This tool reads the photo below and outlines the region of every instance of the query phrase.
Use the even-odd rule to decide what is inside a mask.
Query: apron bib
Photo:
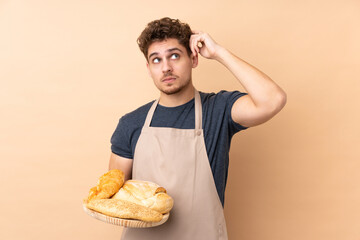
[[[150,127],[150,123],[159,100],[155,101],[148,113],[135,149],[132,173],[133,179],[155,182],[166,189],[168,194],[174,199],[174,206],[170,213],[170,216],[167,222],[160,226],[149,228],[124,228],[121,240],[155,240],[168,239],[175,240],[179,239],[184,240],[195,240],[200,239],[213,240],[228,239],[225,220],[223,210],[215,185],[206,150],[202,126],[202,110],[201,101],[199,93],[195,89],[195,129],[182,129],[159,127]]]

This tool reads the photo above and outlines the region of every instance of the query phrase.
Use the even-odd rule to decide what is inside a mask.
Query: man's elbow
[[[273,105],[272,109],[273,115],[277,114],[279,112],[283,109],[286,104],[287,100],[287,96],[285,92],[282,90],[280,90],[275,96],[273,101]]]

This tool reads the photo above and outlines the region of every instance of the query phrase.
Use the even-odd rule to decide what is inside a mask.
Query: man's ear
[[[147,61],[146,64],[149,76],[151,77],[151,71],[150,73],[149,63]]]
[[[195,56],[192,52],[190,56],[190,57],[192,61],[192,68],[196,68],[198,64],[198,54],[196,55]]]

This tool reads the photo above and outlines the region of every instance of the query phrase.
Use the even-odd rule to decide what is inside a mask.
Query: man
[[[160,98],[156,101],[151,102],[122,117],[111,139],[112,151],[109,165],[110,169],[121,169],[125,174],[126,180],[131,178],[151,181],[163,186],[174,199],[174,207],[167,222],[159,227],[144,229],[124,229],[123,239],[228,239],[223,211],[224,196],[228,167],[230,143],[232,136],[241,130],[261,124],[270,119],[282,109],[286,101],[286,94],[269,77],[216,43],[208,34],[200,31],[191,31],[190,26],[175,19],[163,18],[149,23],[138,39],[138,44],[146,59],[149,73],[160,93]],[[216,94],[199,92],[194,88],[192,80],[192,69],[198,65],[199,54],[203,57],[218,61],[230,70],[243,86],[248,93],[222,91]]]

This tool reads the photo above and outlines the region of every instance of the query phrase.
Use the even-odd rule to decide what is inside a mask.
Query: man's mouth
[[[163,79],[162,78],[162,82],[168,83],[171,82],[175,81],[177,79],[174,77],[167,77]]]

